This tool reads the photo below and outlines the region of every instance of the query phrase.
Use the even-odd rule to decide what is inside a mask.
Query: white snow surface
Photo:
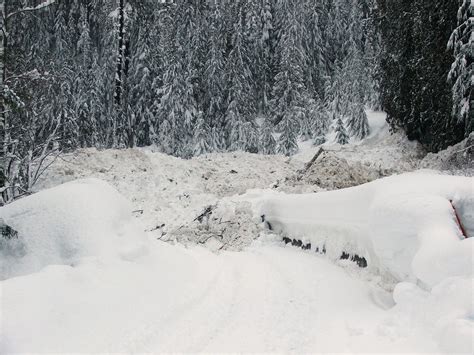
[[[381,179],[356,187],[334,191],[306,194],[291,195],[266,191],[249,193],[249,198],[255,202],[257,215],[263,215],[274,231],[311,243],[313,248],[325,246],[329,254],[338,259],[342,251],[351,252],[367,258],[369,264],[380,272],[386,270],[397,279],[414,281],[419,280],[430,287],[450,276],[463,276],[472,274],[473,262],[474,238],[465,239],[457,222],[454,205],[468,235],[473,235],[472,224],[472,212],[474,208],[474,178],[443,175],[422,171]]]
[[[0,353],[146,353],[181,352],[404,353],[474,353],[473,238],[463,240],[450,203],[451,199],[469,236],[474,232],[473,178],[447,176],[428,171],[403,174],[345,190],[323,192],[316,186],[295,185],[290,178],[318,149],[304,145],[300,154],[292,159],[239,153],[215,154],[185,161],[144,149],[113,151],[81,150],[56,162],[38,186],[39,192],[0,209],[0,218],[19,232],[19,239],[1,245],[0,318]],[[389,135],[381,113],[371,113],[372,135],[364,142],[354,142],[347,147],[329,146],[349,159],[392,170],[414,170],[418,157],[408,142],[398,143],[401,138]],[[246,242],[236,251],[210,252],[221,248],[217,237],[204,248],[193,245],[191,236],[186,244],[162,241],[177,231],[190,232],[196,217],[208,205],[217,205],[212,217],[230,223]],[[312,251],[286,246],[280,241],[284,234],[312,242]],[[361,269],[348,260],[338,260],[342,250],[367,257],[369,268]],[[328,248],[325,256],[313,251],[321,242]],[[260,221],[261,213],[274,229],[269,232]],[[219,229],[211,224],[208,233]]]
[[[10,279],[2,283],[2,336],[0,342],[0,353],[36,352],[60,353],[205,352],[384,352],[388,350],[401,352],[435,352],[440,348],[425,326],[405,321],[410,314],[396,308],[387,310],[391,297],[368,281],[357,275],[358,270],[342,268],[312,254],[267,243],[240,253],[228,252],[218,255],[196,247],[187,248],[157,242],[149,247],[149,253],[133,261],[90,258],[73,267],[65,265],[52,265],[35,274]]]
[[[145,234],[131,215],[132,205],[107,183],[96,179],[85,179],[71,182],[43,191],[0,208],[0,219],[19,233],[19,238],[13,240],[0,248],[0,279],[31,273],[51,264],[62,264],[73,265],[88,256],[110,257],[118,254],[124,257],[144,251]]]

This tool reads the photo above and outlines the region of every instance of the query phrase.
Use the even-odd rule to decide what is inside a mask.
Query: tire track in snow
[[[176,303],[168,305],[169,309],[164,309],[165,305],[155,304],[150,306],[150,313],[155,314],[146,318],[151,319],[127,336],[121,347],[133,352],[154,351],[158,348],[162,348],[162,343],[172,343],[169,339],[173,339],[173,334],[168,333],[176,333],[176,329],[179,329],[179,323],[183,321],[193,309],[208,299],[209,295],[214,292],[218,285],[218,280],[221,278],[224,271],[224,260],[206,251],[207,258],[202,255],[199,259],[200,268],[196,273],[196,279],[189,289],[189,295],[180,295],[176,295]],[[176,344],[183,343],[180,339],[176,339]],[[179,298],[184,296],[184,300]],[[163,313],[167,314],[163,318]],[[162,326],[166,323],[166,327]]]
[[[243,253],[227,253],[222,256],[232,263],[232,267],[239,272],[240,280],[237,288],[233,306],[227,316],[227,320],[217,336],[202,350],[206,352],[221,352],[231,349],[238,352],[265,351],[275,351],[279,349],[276,343],[284,334],[279,325],[284,324],[286,299],[288,299],[290,291],[285,280],[275,273],[274,267],[257,253],[251,252]]]

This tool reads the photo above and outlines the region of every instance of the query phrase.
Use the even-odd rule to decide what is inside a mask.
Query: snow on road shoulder
[[[18,232],[18,236],[11,239],[0,238],[0,278],[7,278],[37,271],[47,265],[58,264],[73,265],[83,257],[94,256],[120,255],[126,258],[145,251],[145,237],[142,229],[132,218],[132,205],[112,187],[103,181],[95,179],[85,179],[68,183],[36,193],[0,208],[0,220]]]

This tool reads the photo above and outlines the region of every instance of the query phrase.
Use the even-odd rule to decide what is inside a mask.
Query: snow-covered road
[[[471,239],[463,241],[451,233],[458,230],[451,218],[452,208],[448,201],[448,215],[440,215],[453,226],[444,237],[453,238],[432,256],[430,248],[417,266],[421,280],[432,281],[432,290],[412,282],[397,282],[373,266],[361,270],[351,261],[331,257],[330,248],[325,255],[284,245],[280,237],[261,230],[251,244],[240,252],[223,251],[218,254],[191,244],[174,244],[157,241],[152,233],[145,233],[139,219],[130,214],[133,206],[108,184],[99,180],[90,179],[76,181],[43,191],[3,207],[0,218],[19,233],[19,237],[3,241],[0,258],[0,325],[0,353],[45,353],[234,352],[409,352],[470,351],[472,347],[472,275],[469,270]],[[302,198],[313,200],[311,205],[302,204],[305,210],[314,210],[326,194],[286,195],[284,204],[280,206],[274,192],[267,191],[265,214],[275,226],[281,206],[286,212],[282,215],[291,218],[295,200]],[[346,202],[359,199],[357,192],[372,191],[373,184],[363,187],[329,193],[346,198]],[[308,214],[304,225],[288,223],[281,215],[278,220],[297,234],[319,220]],[[435,260],[437,268],[444,259],[457,260],[444,270],[440,279],[438,269],[426,275],[424,266]],[[412,262],[388,263],[392,258],[378,258],[379,263],[389,270],[406,269]],[[393,238],[404,241],[404,249],[414,249],[399,229]],[[336,215],[344,201],[335,199],[336,208],[331,211]],[[456,184],[442,184],[445,188],[460,186],[464,179]],[[408,175],[399,178],[412,180],[417,176]],[[250,193],[239,198],[252,198]],[[386,179],[382,184],[390,183],[393,179]]]
[[[38,273],[6,280],[2,285],[2,334],[0,351],[4,353],[19,352],[233,352],[340,352],[435,351],[435,347],[427,334],[419,333],[411,324],[404,324],[404,320],[384,309],[375,299],[383,299],[384,291],[354,266],[341,267],[320,256],[274,242],[267,242],[240,253],[226,252],[218,256],[200,248],[187,248],[159,243],[158,247],[133,262],[112,260],[106,261],[92,258],[75,267],[65,266],[50,266]]]

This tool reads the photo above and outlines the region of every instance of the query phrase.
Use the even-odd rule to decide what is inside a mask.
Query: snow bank
[[[400,326],[410,325],[410,333],[417,330],[432,334],[440,350],[452,353],[472,353],[474,346],[474,305],[473,301],[474,275],[474,178],[440,175],[425,171],[421,171],[378,180],[367,184],[342,190],[302,195],[288,195],[255,191],[244,197],[253,201],[257,214],[262,215],[270,228],[291,238],[301,239],[305,244],[310,242],[312,250],[325,248],[329,257],[339,260],[343,251],[367,258],[369,268],[400,281],[395,287],[393,296],[396,306],[388,312],[392,318],[386,320],[386,324],[380,327],[380,332],[384,334]],[[466,234],[472,238],[465,238],[458,223],[458,217]]]
[[[389,273],[399,280],[419,280],[430,287],[449,276],[472,275],[472,265],[473,239],[464,239],[457,223],[452,203],[455,207],[468,233],[472,235],[472,212],[474,208],[474,178],[439,175],[425,171],[386,178],[353,188],[315,194],[289,195],[274,193],[263,196],[248,196],[258,202],[258,214],[263,215],[273,230],[289,236],[311,242],[313,248],[325,246],[330,256],[338,259],[343,251],[349,251],[366,257],[370,266]]]
[[[76,264],[82,257],[93,256],[119,255],[123,257],[131,257],[142,249],[144,240],[143,233],[131,216],[132,207],[117,191],[105,182],[95,179],[86,179],[67,183],[32,195],[0,208],[0,219],[19,233],[18,237],[8,240],[0,238],[0,275],[2,279],[36,271],[47,265],[58,264]]]

